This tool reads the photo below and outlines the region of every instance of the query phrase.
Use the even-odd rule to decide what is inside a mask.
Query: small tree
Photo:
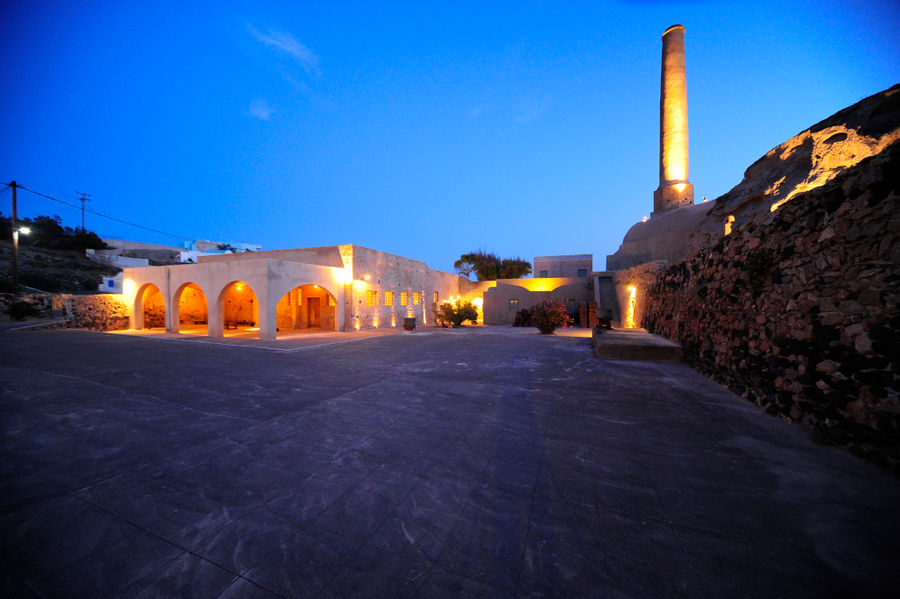
[[[531,323],[536,326],[541,334],[552,334],[556,328],[564,328],[574,321],[568,314],[565,300],[545,300],[531,308]]]
[[[446,327],[448,323],[457,326],[462,326],[463,321],[470,320],[473,324],[477,322],[478,314],[476,309],[471,302],[461,303],[458,299],[453,303],[447,302],[432,305],[432,311],[436,322]]]
[[[531,273],[531,264],[519,258],[501,258],[495,254],[486,252],[482,250],[464,254],[453,264],[457,271],[465,277],[469,277],[474,273],[478,281],[521,278]]]

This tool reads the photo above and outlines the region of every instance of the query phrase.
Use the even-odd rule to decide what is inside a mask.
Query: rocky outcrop
[[[846,447],[900,474],[900,226],[900,144],[893,144],[880,153],[836,174],[820,187],[794,196],[774,212],[762,211],[728,236],[660,272],[650,290],[643,325],[681,344],[688,363],[773,414],[808,427],[818,439]],[[857,124],[858,135],[872,135],[872,127]],[[810,132],[811,136],[832,126],[820,124]]]
[[[724,235],[724,223],[734,217],[733,229],[738,229],[746,222],[782,206],[805,192],[821,187],[858,163],[881,152],[900,138],[900,83],[840,111],[769,151],[746,170],[742,182],[718,199],[690,240],[688,249],[692,252],[716,242]]]

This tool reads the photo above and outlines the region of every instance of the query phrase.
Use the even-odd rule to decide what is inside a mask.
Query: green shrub
[[[517,312],[512,325],[514,327],[529,327],[534,326],[532,322],[532,317],[530,309],[522,309]]]
[[[39,317],[41,314],[37,306],[30,302],[20,300],[10,304],[7,308],[7,312],[14,320],[23,320],[30,317]]]
[[[545,300],[531,308],[531,316],[532,324],[537,327],[541,334],[551,334],[557,328],[565,327],[574,321],[568,314],[565,300]]]

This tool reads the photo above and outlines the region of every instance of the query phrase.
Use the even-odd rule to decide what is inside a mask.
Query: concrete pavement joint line
[[[239,578],[240,573],[236,573],[221,565],[216,563],[197,553],[177,543],[165,538],[141,525],[87,498],[83,497],[75,492],[75,497],[112,516],[135,527],[136,528],[155,538],[184,552],[192,555],[217,566]],[[176,556],[155,570],[154,573],[160,571],[180,556]],[[80,561],[92,558],[96,553],[87,557]],[[228,524],[226,524],[212,532],[216,532]],[[104,549],[100,549],[98,553]]]

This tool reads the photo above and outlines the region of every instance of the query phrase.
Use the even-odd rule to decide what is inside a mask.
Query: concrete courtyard
[[[534,330],[497,327],[366,336],[340,332],[283,344],[208,342],[201,338],[144,337],[64,330],[0,332],[0,448],[0,595],[11,597],[779,597],[895,597],[900,549],[900,481],[844,452],[811,443],[800,429],[774,419],[681,364],[597,360],[586,337],[536,335]]]

